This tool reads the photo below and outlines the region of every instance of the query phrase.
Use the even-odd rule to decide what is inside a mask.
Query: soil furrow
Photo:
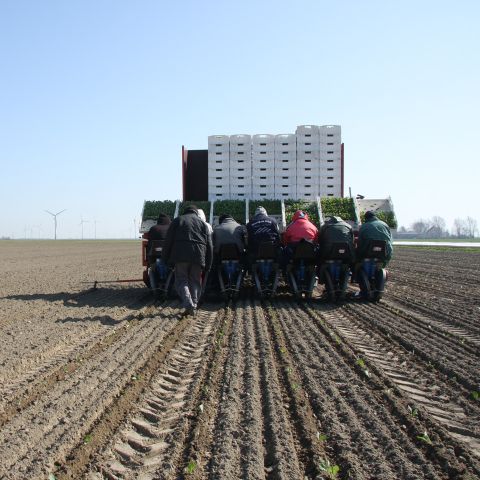
[[[199,374],[205,365],[202,361],[210,341],[211,333],[215,326],[216,311],[206,311],[199,314],[193,322],[191,319],[176,346],[172,349],[161,368],[161,372],[153,378],[147,390],[138,401],[134,412],[129,413],[129,419],[123,427],[111,440],[106,450],[95,459],[87,478],[117,477],[122,479],[151,478],[168,478],[176,469],[177,460],[186,436],[186,429],[189,417],[201,416],[202,411],[194,411],[195,390],[202,378]]]
[[[345,307],[358,314],[356,315],[363,320],[366,325],[373,325],[385,334],[389,335],[407,350],[413,352],[436,369],[449,377],[454,378],[470,392],[476,390],[478,386],[478,361],[475,355],[465,353],[465,349],[459,346],[448,337],[427,328],[417,328],[419,323],[412,325],[410,320],[393,314],[386,308],[381,306],[356,304]]]
[[[411,414],[416,416],[419,406],[423,407],[435,418],[456,438],[467,444],[477,456],[480,456],[480,410],[475,418],[472,414],[468,415],[469,405],[456,402],[457,391],[449,388],[444,384],[440,387],[438,378],[429,372],[418,368],[414,361],[414,357],[406,354],[383,338],[374,333],[372,327],[365,330],[358,325],[354,316],[344,314],[349,312],[336,310],[335,312],[327,312],[323,314],[328,324],[334,327],[341,337],[351,345],[354,349],[379,368],[396,384],[403,394],[412,400]]]
[[[58,383],[45,395],[25,410],[21,418],[15,418],[4,426],[0,434],[0,455],[8,460],[1,465],[12,479],[27,473],[33,477],[43,469],[52,471],[52,455],[62,463],[65,453],[71,450],[73,444],[78,444],[94,423],[119,395],[148,357],[160,343],[169,327],[173,324],[176,313],[167,309],[164,315],[128,326],[128,333],[122,336],[100,356],[89,359],[69,377]],[[32,458],[43,459],[33,463]],[[7,437],[10,441],[4,442]]]
[[[280,310],[283,326],[299,364],[303,365],[302,380],[312,402],[312,407],[317,416],[323,420],[322,430],[326,432],[328,442],[332,441],[336,452],[341,459],[340,463],[343,471],[356,478],[396,478],[449,478],[447,474],[426,458],[408,433],[402,429],[402,424],[408,424],[408,418],[392,416],[391,407],[385,406],[385,398],[377,388],[369,385],[374,379],[366,376],[356,363],[355,355],[347,350],[333,332],[321,332],[315,318],[306,312],[285,307]]]
[[[260,384],[258,376],[258,353],[255,349],[253,330],[253,315],[251,306],[246,300],[236,306],[232,329],[231,342],[224,373],[221,397],[222,401],[219,407],[215,429],[213,434],[214,444],[212,449],[211,472],[212,478],[240,478],[265,479],[264,465],[263,424],[261,416],[262,409]]]

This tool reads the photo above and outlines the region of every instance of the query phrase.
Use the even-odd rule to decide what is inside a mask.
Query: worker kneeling
[[[225,299],[234,298],[238,295],[244,278],[245,270],[246,228],[235,221],[231,215],[226,214],[220,216],[218,225],[213,229],[213,236],[214,260],[212,270],[212,278],[218,281],[218,286]]]
[[[294,215],[292,221],[287,227],[283,237],[283,267],[284,275],[288,282],[292,291],[297,298],[302,298],[303,294],[307,298],[311,298],[316,284],[316,253],[318,237],[318,230],[314,224],[310,222],[309,218],[307,213],[301,210],[297,210]]]
[[[320,283],[324,284],[325,288],[325,295],[329,301],[345,300],[346,292],[351,273],[351,269],[355,261],[354,238],[352,227],[340,217],[336,216],[330,216],[325,218],[325,222],[320,229],[319,234],[318,275]]]

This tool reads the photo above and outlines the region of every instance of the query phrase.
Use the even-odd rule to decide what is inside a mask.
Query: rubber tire
[[[336,297],[335,288],[329,272],[326,269],[324,273],[325,286],[325,290],[327,294],[327,297],[330,302],[334,302],[336,301]]]

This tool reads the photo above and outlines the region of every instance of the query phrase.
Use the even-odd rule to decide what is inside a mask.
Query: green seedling
[[[370,376],[369,370],[368,370],[364,361],[362,358],[360,358],[356,360],[356,364],[359,365],[363,372],[367,377],[371,377]]]
[[[323,434],[320,434],[318,431],[317,434],[317,439],[322,442],[326,442],[327,440],[327,435]]]
[[[293,391],[297,391],[300,387],[297,383],[292,383],[292,387]]]
[[[187,465],[185,469],[185,472],[190,475],[194,473],[197,467],[197,465],[195,461],[194,460],[190,460]]]
[[[50,473],[48,477],[48,480],[56,480],[56,476],[52,473]]]
[[[479,399],[480,401],[480,392],[478,391],[473,391],[472,390],[471,395],[473,399],[478,401]]]
[[[88,434],[84,437],[84,439],[83,443],[86,444],[90,443],[92,440],[92,435]]]
[[[425,443],[429,445],[432,445],[433,443],[428,434],[426,430],[422,435],[418,435],[417,438],[419,440],[420,440]]]
[[[332,465],[329,459],[325,458],[320,462],[319,467],[321,471],[327,474],[329,478],[333,479],[337,478],[340,468],[338,465]]]
[[[418,416],[418,409],[409,405],[408,406],[408,410],[411,416],[416,417]]]
[[[287,351],[285,347],[281,347],[280,349],[280,353],[284,354],[284,353],[288,352]]]

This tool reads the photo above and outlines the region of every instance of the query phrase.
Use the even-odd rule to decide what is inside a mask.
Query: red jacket
[[[283,241],[284,245],[298,242],[304,239],[316,242],[318,241],[318,228],[312,223],[309,220],[308,214],[301,211],[296,211],[291,223],[287,227],[283,237]]]

